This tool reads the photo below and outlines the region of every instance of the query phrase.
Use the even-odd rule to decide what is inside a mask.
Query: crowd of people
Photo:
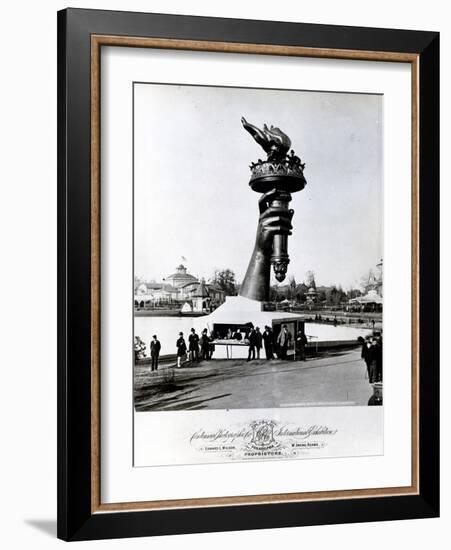
[[[177,367],[181,367],[183,363],[189,361],[193,363],[203,360],[211,360],[214,350],[213,337],[209,336],[207,329],[203,330],[200,337],[192,327],[188,340],[188,345],[186,342],[182,331],[180,332],[176,344]],[[158,370],[159,359],[161,348],[161,344],[158,339],[157,335],[153,335],[150,345],[151,370],[154,371]],[[146,358],[146,344],[139,336],[135,336],[134,348],[135,362]]]
[[[203,329],[200,337],[193,327],[188,338],[188,347],[185,340],[183,332],[179,332],[179,337],[176,342],[177,356],[177,367],[180,368],[184,362],[189,361],[192,363],[199,362],[203,360],[208,361],[212,358],[213,353],[215,349],[213,342],[213,337],[208,335],[208,329]]]
[[[264,347],[266,359],[269,360],[275,359],[275,356],[280,359],[286,359],[288,350],[291,346],[293,341],[293,337],[287,326],[283,324],[277,337],[275,337],[272,328],[268,326],[264,326],[264,330],[262,333],[259,327],[250,327],[249,331],[243,334],[239,328],[234,332],[229,329],[225,339],[240,341],[245,340],[249,347],[247,362],[248,361],[259,359],[261,351]],[[307,338],[303,332],[298,335],[296,342],[296,351],[301,360],[305,360],[305,350],[307,343]]]
[[[264,349],[266,360],[272,360],[276,358],[287,359],[288,348],[292,347],[293,337],[287,326],[283,324],[280,331],[276,338],[271,327],[265,325],[263,333],[259,327],[251,327],[246,331],[239,328],[234,331],[229,329],[225,337],[221,338],[219,334],[209,334],[207,328],[203,329],[199,336],[193,327],[187,339],[185,339],[184,333],[180,331],[176,343],[176,354],[177,360],[176,365],[179,369],[186,362],[195,363],[211,360],[215,349],[214,339],[238,341],[248,346],[248,354],[247,361],[260,360],[262,348]],[[150,345],[151,371],[157,371],[158,367],[161,345],[157,335],[153,335]],[[297,359],[305,360],[305,351],[308,340],[302,331],[297,337],[295,343]],[[146,344],[139,336],[135,336],[134,350],[135,356],[135,361],[146,359]]]

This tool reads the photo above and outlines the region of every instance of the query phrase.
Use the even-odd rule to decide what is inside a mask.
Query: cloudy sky
[[[345,289],[358,283],[362,275],[383,257],[382,176],[382,96],[377,95],[195,86],[184,86],[141,83],[134,85],[134,184],[135,276],[158,281],[173,272],[184,256],[190,273],[208,279],[216,268],[232,268],[241,282],[253,248],[258,217],[258,196],[248,185],[250,175],[249,164],[266,155],[241,125],[241,116],[260,128],[265,122],[279,127],[292,139],[292,147],[306,165],[305,174],[308,184],[303,191],[293,194],[294,229],[288,245],[291,259],[288,273],[301,283],[307,270],[315,271],[317,284],[342,284]]]

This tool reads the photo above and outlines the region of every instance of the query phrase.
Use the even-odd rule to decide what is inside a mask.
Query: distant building
[[[377,266],[376,265],[377,270],[375,287],[374,288],[379,296],[383,297],[383,259],[381,259]]]
[[[317,302],[318,294],[315,288],[314,287],[310,287],[306,293],[306,300],[307,304],[312,304]]]
[[[359,307],[361,311],[365,311],[374,312],[382,311],[383,305],[383,298],[379,295],[375,289],[370,289],[367,294],[349,300],[349,305],[355,307]]]
[[[203,279],[198,285],[196,289],[191,296],[193,311],[200,312],[205,311],[209,311],[211,308],[211,300],[207,286]]]
[[[134,304],[136,308],[143,308],[157,305],[168,304],[177,301],[178,293],[177,289],[170,285],[171,284],[142,282],[135,286],[134,295]]]
[[[376,265],[377,270],[376,273],[371,273],[371,275],[366,286],[366,293],[362,295],[349,300],[349,305],[355,307],[359,307],[362,311],[379,312],[383,310],[383,260],[382,260]]]
[[[149,308],[163,305],[178,304],[183,305],[185,313],[190,306],[192,311],[210,311],[222,304],[225,300],[225,292],[213,284],[206,283],[204,279],[200,280],[189,273],[184,265],[180,264],[176,269],[174,273],[165,277],[162,283],[142,282],[135,285],[134,300],[134,304],[135,308]],[[199,304],[203,306],[199,310]]]
[[[196,277],[192,275],[187,272],[187,268],[181,263],[176,269],[175,273],[164,278],[164,281],[170,284],[177,289],[191,283],[197,283],[199,282]]]
[[[380,296],[383,297],[383,261],[382,258],[376,266],[376,270],[370,270],[369,275],[364,288],[365,292],[374,291]]]

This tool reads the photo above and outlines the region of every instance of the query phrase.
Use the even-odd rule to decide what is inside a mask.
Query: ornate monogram
[[[274,428],[276,425],[275,421],[261,420],[259,421],[255,421],[251,423],[252,433],[252,438],[249,444],[250,447],[259,450],[265,450],[274,448],[280,445],[274,438]]]

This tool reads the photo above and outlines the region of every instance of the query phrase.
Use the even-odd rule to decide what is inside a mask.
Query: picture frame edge
[[[73,416],[81,414],[84,426],[87,422],[88,412],[82,411],[79,398],[86,399],[87,391],[91,396],[91,385],[83,388],[87,378],[86,372],[78,384],[74,383],[72,361],[70,356],[71,341],[77,333],[67,329],[70,324],[71,308],[74,292],[73,279],[78,275],[73,270],[75,265],[87,265],[84,257],[88,254],[90,266],[91,264],[91,247],[89,238],[87,248],[86,243],[87,236],[85,228],[81,246],[76,253],[71,255],[74,249],[73,232],[73,219],[80,215],[80,209],[86,208],[86,200],[87,196],[91,197],[90,185],[87,194],[85,189],[83,196],[79,201],[73,201],[74,184],[76,180],[71,173],[70,159],[66,158],[66,152],[78,145],[86,134],[86,112],[84,119],[84,128],[80,130],[76,137],[72,136],[72,141],[68,139],[68,134],[71,130],[71,115],[68,111],[68,104],[71,91],[71,86],[76,75],[68,75],[67,57],[69,53],[68,33],[76,33],[79,39],[85,40],[91,34],[89,26],[80,28],[80,13],[77,13],[75,29],[73,25],[74,16],[73,9],[58,11],[58,147],[58,308],[58,537],[64,540],[85,540],[97,538],[96,534],[107,533],[100,538],[109,538],[109,534],[103,530],[111,524],[104,519],[107,515],[111,523],[112,518],[117,516],[116,521],[120,518],[121,530],[124,534],[117,534],[111,536],[134,536],[124,524],[125,521],[130,521],[130,526],[137,525],[137,520],[132,522],[131,518],[135,514],[141,514],[139,519],[144,520],[142,514],[148,514],[145,524],[149,526],[149,534],[169,534],[169,532],[152,532],[153,524],[151,517],[156,515],[177,512],[186,512],[186,510],[160,510],[148,511],[93,513],[97,506],[93,505],[91,457],[89,461],[89,469],[86,468],[87,447],[89,446],[89,458],[91,455],[92,440],[89,441],[89,445],[81,444],[82,461],[84,465],[81,469],[82,475],[81,486],[89,479],[89,498],[86,488],[78,487],[77,491],[73,483],[80,472],[80,468],[75,465],[80,458],[74,450],[71,442],[74,432],[80,441],[80,435],[73,424]],[[421,39],[421,51],[417,52],[419,63],[419,90],[420,114],[418,123],[419,129],[419,159],[426,157],[425,162],[420,163],[419,182],[419,205],[426,194],[422,190],[422,181],[425,185],[425,179],[421,169],[425,170],[425,163],[433,173],[435,164],[435,174],[431,177],[436,183],[436,193],[432,192],[429,196],[428,209],[435,207],[436,211],[439,202],[438,179],[438,148],[434,151],[430,144],[425,144],[426,130],[429,136],[432,130],[435,136],[434,145],[437,141],[438,137],[439,114],[436,108],[438,104],[438,79],[439,33],[430,33],[426,31],[398,31],[402,33],[420,33]],[[418,496],[400,497],[378,497],[378,499],[359,499],[359,501],[372,500],[410,498],[409,505],[415,508],[417,514],[424,514],[417,517],[436,517],[439,513],[439,459],[438,455],[439,443],[437,436],[438,430],[438,380],[431,380],[431,375],[420,377],[419,397],[420,409],[425,409],[434,417],[434,427],[433,434],[425,440],[426,428],[420,414],[419,431],[420,462],[418,466],[420,473],[420,491]],[[426,266],[422,259],[422,251],[426,242],[430,242],[431,237],[438,236],[437,217],[426,219],[426,227],[420,211],[419,216],[420,223],[419,266],[420,277],[419,286],[419,325],[420,331],[425,317],[429,322],[429,327],[438,327],[438,317],[439,305],[435,290],[433,305],[425,304],[425,291],[420,282],[422,276],[436,284],[438,279],[438,255]],[[423,338],[429,339],[433,343],[432,348],[436,347],[435,351],[428,348],[429,354],[435,367],[432,373],[438,375],[438,333],[432,336],[430,329],[425,336],[421,332],[419,344],[420,350],[420,367],[425,355],[421,355],[423,347]],[[88,308],[86,302],[72,322],[76,326],[82,318],[86,322],[86,311],[92,312],[90,299]],[[75,10],[83,13],[81,19],[86,23],[86,17],[104,10]],[[283,504],[258,504],[256,505],[240,505],[240,511],[243,512],[243,507],[287,506]],[[92,265],[89,269],[89,281],[85,280],[87,275],[85,272],[82,286],[84,289],[91,288],[92,282],[90,273]],[[79,73],[84,75],[82,86],[86,86],[86,60],[84,56],[84,70]],[[424,70],[433,75],[427,80],[422,80]],[[429,256],[438,253],[438,245],[435,243]],[[229,528],[222,527],[216,530],[232,530],[245,528],[233,526]],[[339,513],[337,523],[352,522],[352,518],[343,521]],[[114,12],[115,16],[120,18],[123,13],[130,15],[132,12]],[[311,503],[300,502],[302,503],[288,503],[289,505],[304,506]],[[425,37],[424,32],[431,38],[425,46],[423,41]],[[258,517],[267,517],[263,514],[254,510],[251,514],[257,514]],[[330,501],[316,501],[313,507],[325,503]],[[86,356],[87,349],[86,345],[80,355]],[[86,161],[86,149],[80,154]],[[429,98],[425,105],[424,89]],[[337,499],[334,503],[342,503],[349,501]],[[89,407],[89,422],[91,427],[91,411]],[[429,101],[436,101],[437,105],[431,106]],[[251,528],[265,528],[265,525],[259,525]],[[89,325],[91,331],[91,312],[89,316]],[[427,463],[429,472],[423,471]],[[426,443],[428,448],[423,448],[422,441]],[[86,174],[87,167],[85,165],[82,171]],[[143,15],[138,12],[131,15],[137,16]],[[89,341],[89,353],[93,352]],[[351,27],[355,29],[366,29],[363,27]],[[77,402],[76,407],[73,403],[76,396]],[[202,530],[194,530],[193,532],[206,532]],[[203,19],[219,19],[217,18],[199,18]],[[86,338],[86,327],[83,333]],[[277,26],[285,23],[277,22]],[[89,174],[91,174],[91,166],[89,166]],[[83,98],[82,104],[87,103]],[[254,20],[240,20],[245,22]],[[293,23],[289,25],[303,25]],[[323,28],[328,26],[318,25]],[[162,17],[170,17],[163,14]],[[381,32],[385,29],[377,29]],[[83,50],[86,51],[86,43]],[[86,408],[86,402],[82,406]],[[371,521],[371,518],[363,521]],[[90,159],[91,150],[88,155]],[[430,420],[428,426],[430,431]],[[304,524],[300,522],[295,525]]]

